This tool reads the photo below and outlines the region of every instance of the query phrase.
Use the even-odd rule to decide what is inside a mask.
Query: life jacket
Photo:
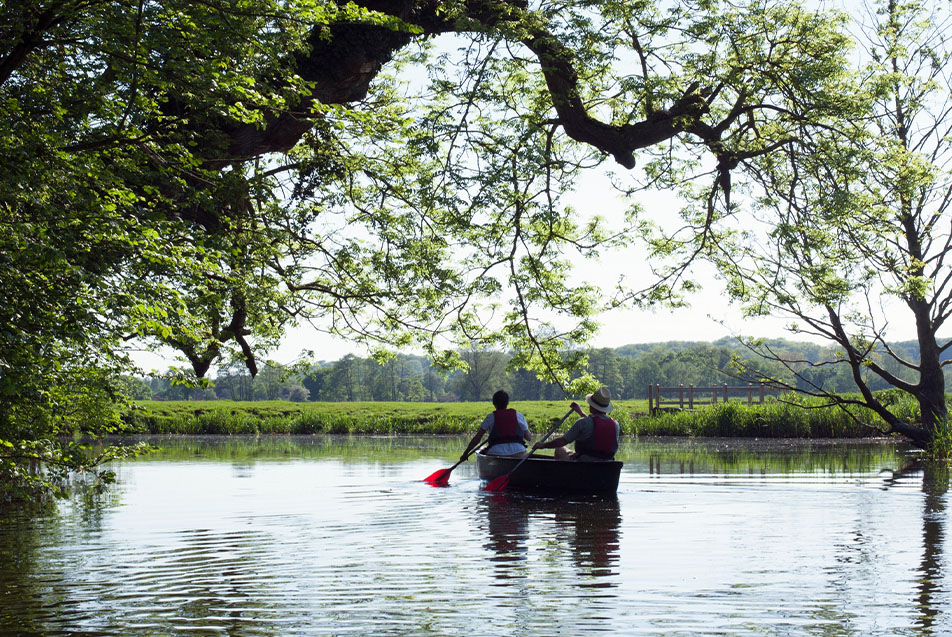
[[[605,415],[596,415],[591,415],[593,423],[593,436],[587,440],[575,439],[575,453],[605,459],[613,459],[618,447],[617,422]]]
[[[494,424],[489,436],[488,444],[491,446],[504,443],[515,442],[519,443],[525,446],[525,440],[517,419],[517,413],[515,409],[494,410]]]

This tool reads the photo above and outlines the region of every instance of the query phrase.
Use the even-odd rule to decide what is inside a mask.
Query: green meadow
[[[125,433],[152,434],[365,434],[380,435],[403,434],[461,434],[474,431],[492,407],[489,402],[423,403],[397,402],[340,402],[300,403],[280,401],[144,401],[124,414]],[[791,398],[750,405],[742,402],[729,402],[688,411],[669,411],[651,416],[647,415],[647,400],[617,401],[613,414],[625,435],[750,437],[755,438],[854,438],[876,436],[877,432],[858,423],[841,409],[823,406],[809,399]],[[544,433],[570,410],[568,401],[516,401],[511,406],[525,414],[533,432]],[[852,415],[861,422],[883,425],[869,410],[855,410]],[[904,407],[911,422],[917,417],[914,403]],[[574,420],[571,415],[562,429]]]

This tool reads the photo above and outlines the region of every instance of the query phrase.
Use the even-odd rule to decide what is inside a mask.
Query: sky
[[[619,347],[627,344],[672,341],[712,341],[731,336],[780,337],[808,340],[804,335],[792,335],[786,331],[786,321],[780,318],[744,319],[738,307],[730,304],[723,290],[723,285],[709,270],[697,277],[703,288],[689,299],[691,307],[674,310],[659,308],[652,310],[613,310],[600,316],[601,330],[589,344],[593,347]],[[315,360],[334,361],[348,354],[366,356],[368,352],[352,343],[316,330],[308,324],[289,330],[279,349],[268,357],[280,363],[289,363],[299,358],[303,349],[313,351]],[[602,285],[607,291],[612,289],[619,275],[623,274],[641,283],[648,275],[643,248],[629,248],[626,252],[608,254],[599,262],[585,262],[577,265],[577,276],[582,280]],[[586,174],[568,201],[583,213],[596,212],[609,220],[621,214],[629,202],[620,199],[610,185],[605,173],[592,171]],[[673,194],[655,193],[643,195],[640,202],[649,215],[659,220],[676,218],[680,206]],[[173,364],[180,364],[171,351],[158,352],[132,352],[134,360],[145,369],[163,370]],[[915,338],[914,326],[903,317],[901,309],[894,307],[890,312],[890,340],[898,341]]]
[[[708,342],[731,336],[782,337],[808,340],[802,336],[793,337],[785,331],[785,321],[777,318],[751,320],[743,318],[739,308],[730,304],[724,292],[722,283],[716,279],[712,269],[708,267],[698,278],[703,288],[689,299],[691,307],[672,310],[661,308],[650,310],[616,310],[603,313],[599,318],[602,328],[589,345],[596,348],[614,348],[629,344],[652,343],[670,341],[699,341]],[[368,351],[344,339],[315,330],[311,325],[306,324],[289,330],[280,347],[269,355],[269,359],[286,365],[300,358],[303,349],[313,351],[315,361],[335,361],[348,354],[366,357]],[[599,285],[609,293],[614,287],[618,276],[623,274],[641,283],[649,275],[643,249],[634,247],[621,252],[607,254],[599,261],[576,263],[576,275],[579,279]],[[606,172],[592,172],[581,180],[575,192],[566,200],[584,214],[596,213],[608,220],[618,219],[627,205],[610,185]],[[655,193],[643,195],[641,202],[649,215],[659,220],[676,218],[679,206],[678,200],[672,194]],[[154,370],[163,371],[171,365],[183,365],[181,361],[176,362],[174,352],[168,350],[161,352],[133,352],[133,358],[145,371]]]
[[[754,321],[741,317],[739,310],[729,306],[726,298],[720,294],[719,287],[712,280],[703,292],[692,298],[692,307],[672,311],[667,309],[614,311],[605,313],[600,317],[601,329],[590,345],[596,348],[615,348],[629,344],[650,343],[670,341],[712,341],[737,335],[794,338],[784,332],[784,321],[777,319],[762,319]],[[270,359],[283,364],[289,364],[300,357],[302,350],[313,350],[315,360],[335,361],[348,354],[367,356],[366,351],[343,339],[317,331],[310,324],[289,330],[280,348],[270,355]],[[134,359],[143,368],[162,370],[177,364],[172,353],[135,352]],[[799,336],[793,340],[806,340]]]

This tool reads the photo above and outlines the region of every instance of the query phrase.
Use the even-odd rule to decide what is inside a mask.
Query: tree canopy
[[[714,261],[725,278],[730,295],[743,303],[748,315],[779,314],[790,318],[794,332],[825,338],[837,346],[836,354],[819,361],[787,360],[767,344],[750,341],[752,349],[798,373],[799,389],[841,404],[859,403],[876,411],[890,427],[920,445],[948,455],[949,427],[944,372],[951,340],[939,337],[952,311],[949,256],[952,179],[948,136],[952,126],[952,99],[950,88],[949,12],[925,2],[888,0],[869,14],[858,42],[863,48],[864,65],[858,73],[845,76],[842,94],[850,97],[844,110],[823,116],[811,114],[802,127],[774,152],[742,163],[752,208],[722,206],[717,220],[681,246],[692,254],[701,251]],[[918,399],[922,422],[907,423],[872,391],[871,377]],[[899,315],[884,309],[889,302],[903,308],[917,335],[918,355],[912,358],[889,342],[890,319]],[[850,375],[862,395],[848,398],[833,393],[820,382],[824,368],[834,373],[839,368]],[[710,198],[701,198],[696,208],[709,210]]]
[[[431,0],[278,3],[270,0],[41,1],[6,3],[0,13],[0,222],[4,225],[0,288],[3,346],[0,355],[0,439],[10,442],[83,428],[109,427],[109,417],[65,419],[63,406],[118,396],[115,373],[129,366],[121,345],[133,339],[176,348],[199,378],[214,364],[240,360],[253,375],[289,323],[314,320],[325,329],[394,349],[416,342],[436,358],[449,358],[458,346],[503,345],[519,354],[514,364],[541,373],[570,392],[569,370],[584,363],[583,357],[562,357],[567,345],[588,340],[599,312],[616,303],[677,299],[694,285],[677,266],[655,284],[598,290],[567,277],[572,262],[628,242],[645,224],[634,205],[627,227],[610,227],[566,205],[564,197],[582,170],[609,161],[637,173],[639,187],[677,186],[704,202],[685,218],[707,248],[708,229],[732,206],[732,175],[741,167],[772,157],[810,126],[854,108],[844,89],[849,43],[841,16],[786,2],[698,2]],[[667,241],[654,244],[662,257],[683,244]]]

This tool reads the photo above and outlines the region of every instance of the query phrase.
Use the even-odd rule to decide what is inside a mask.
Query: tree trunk
[[[948,418],[948,410],[946,402],[944,376],[940,361],[940,352],[928,312],[923,308],[916,308],[918,339],[920,350],[920,378],[917,388],[916,397],[919,403],[921,416],[921,423],[928,440],[932,440],[934,431],[937,426],[946,426]],[[916,304],[927,305],[923,302]]]

